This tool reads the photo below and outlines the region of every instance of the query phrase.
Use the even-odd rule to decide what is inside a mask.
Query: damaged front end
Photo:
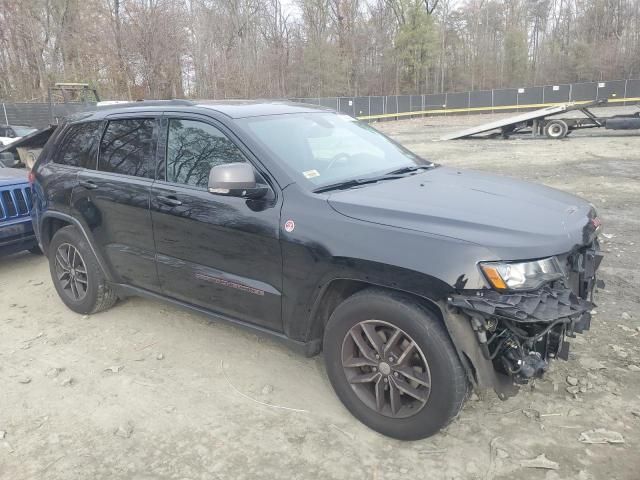
[[[597,283],[595,273],[602,259],[596,239],[590,244],[564,256],[554,257],[561,269],[563,275],[551,276],[539,287],[525,291],[514,291],[506,288],[501,291],[487,289],[472,291],[465,290],[449,297],[448,302],[450,308],[468,318],[475,333],[483,357],[492,363],[496,373],[506,375],[516,384],[526,384],[530,379],[541,377],[548,368],[548,360],[556,358],[568,360],[569,344],[565,339],[589,329],[591,320],[591,310],[594,306],[593,293]]]

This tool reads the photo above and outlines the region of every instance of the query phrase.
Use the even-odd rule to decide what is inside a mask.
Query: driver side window
[[[166,166],[166,178],[168,182],[190,185],[203,188],[207,187],[210,169],[221,164],[247,161],[245,157],[235,144],[228,139],[220,130],[209,124],[200,121],[181,119],[170,119],[168,128]]]

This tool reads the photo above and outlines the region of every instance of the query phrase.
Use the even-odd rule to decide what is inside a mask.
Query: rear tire
[[[348,410],[365,425],[387,436],[404,440],[418,440],[432,435],[443,429],[460,411],[468,394],[468,381],[455,350],[439,318],[405,295],[368,288],[350,297],[335,309],[325,329],[323,348],[328,376],[336,393]]]
[[[57,231],[51,240],[48,250],[50,271],[54,285],[62,301],[73,311],[82,314],[92,314],[108,309],[116,303],[117,297],[114,291],[110,288],[98,263],[90,247],[82,234],[73,226],[67,226]]]
[[[564,138],[568,134],[569,130],[568,126],[566,122],[562,120],[551,120],[545,125],[544,130],[545,135],[550,139],[560,139]]]

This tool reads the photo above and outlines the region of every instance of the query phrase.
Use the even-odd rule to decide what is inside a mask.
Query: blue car
[[[27,169],[9,168],[0,168],[0,256],[27,250],[36,253],[40,252],[33,229],[30,212],[32,203],[31,196],[31,190],[28,180],[28,173]]]

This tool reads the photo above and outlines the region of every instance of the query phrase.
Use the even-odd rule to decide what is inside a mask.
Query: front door
[[[255,324],[281,332],[281,299],[282,265],[279,241],[279,222],[280,200],[273,188],[264,199],[251,200],[208,193],[207,186],[209,171],[213,166],[225,163],[249,161],[248,153],[239,148],[222,126],[203,117],[171,116],[163,118],[161,130],[161,145],[166,145],[166,150],[160,155],[158,179],[152,187],[151,212],[155,238],[157,267],[162,289],[166,295],[235,319]]]
[[[160,289],[157,275],[151,218],[149,207],[151,186],[153,182],[158,121],[153,115],[137,117],[109,118],[99,146],[97,169],[83,170],[78,174],[78,184],[72,193],[72,207],[85,225],[91,232],[117,282],[156,291]]]

